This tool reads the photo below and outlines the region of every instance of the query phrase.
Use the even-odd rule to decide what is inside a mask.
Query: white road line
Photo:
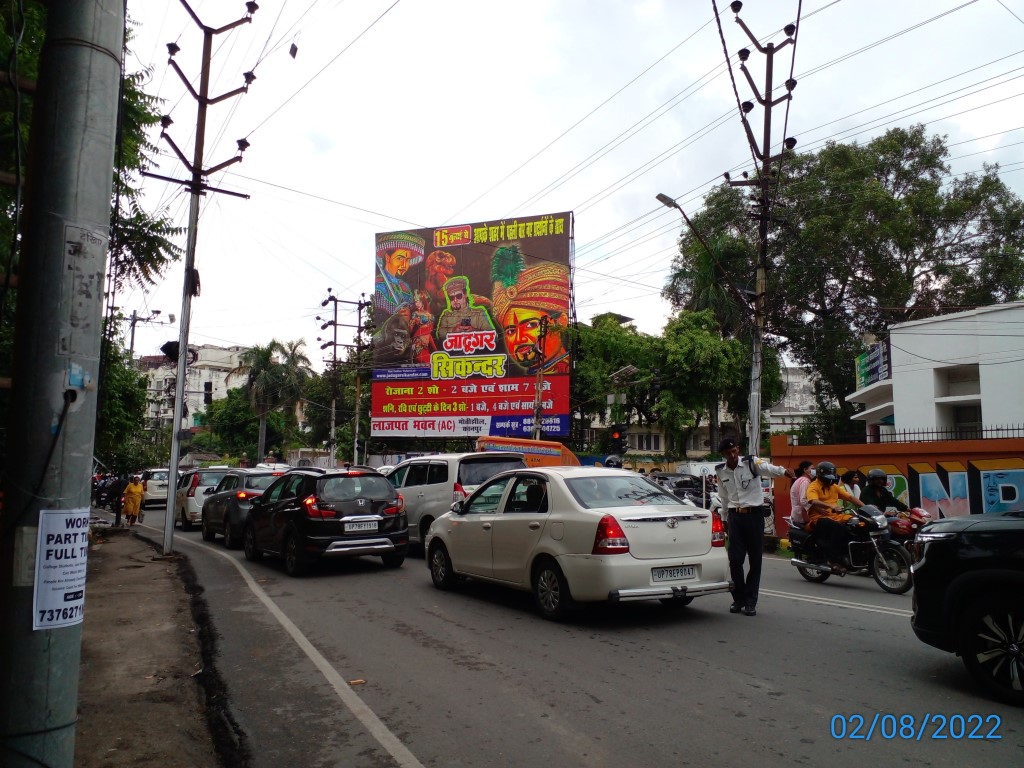
[[[761,589],[759,594],[800,601],[869,612],[882,613],[908,618],[913,614],[910,610],[890,608],[827,598],[822,598],[772,590]]]
[[[213,547],[207,547],[189,539],[175,535],[175,541],[206,550],[225,559],[236,568],[253,593],[266,607],[327,680],[343,703],[402,768],[425,768],[415,756],[386,726],[345,681],[344,677],[332,666],[265,592],[236,558]],[[155,531],[150,526],[143,526]]]

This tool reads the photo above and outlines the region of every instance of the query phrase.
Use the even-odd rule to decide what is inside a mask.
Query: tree
[[[945,139],[926,136],[922,126],[892,130],[864,145],[830,143],[819,152],[795,156],[784,165],[775,217],[786,222],[771,233],[768,250],[767,342],[815,371],[819,411],[832,417],[821,420],[837,438],[854,437],[850,419],[855,409],[844,399],[854,387],[854,365],[865,334],[884,335],[889,325],[971,307],[1016,299],[1024,295],[1024,205],[999,179],[997,166],[986,166],[982,173],[951,178]],[[730,235],[745,242],[751,255],[748,264],[734,264],[737,284],[748,283],[754,271],[757,236],[741,190],[723,185],[707,195],[704,210],[692,220],[706,236]],[[677,307],[685,307],[693,295],[686,277],[695,273],[693,238],[685,232],[664,294]]]
[[[98,393],[96,438],[93,453],[109,471],[120,473],[127,473],[152,465],[163,457],[156,454],[153,444],[145,439],[146,433],[144,429],[147,403],[147,380],[134,366],[123,346],[104,338],[102,344],[111,348],[105,351],[108,363],[104,386]]]
[[[271,411],[292,406],[301,398],[304,384],[312,375],[308,359],[300,352],[304,342],[296,341],[282,343],[272,339],[267,345],[253,347],[245,351],[240,358],[240,364],[228,374],[246,376],[245,390],[259,421],[259,434],[257,448],[257,458],[262,460],[266,446],[267,418]]]

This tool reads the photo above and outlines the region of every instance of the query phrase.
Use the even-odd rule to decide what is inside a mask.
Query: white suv
[[[449,511],[453,502],[463,500],[479,486],[499,472],[526,468],[523,453],[485,452],[429,455],[405,460],[387,474],[387,478],[401,493],[405,503],[408,520],[410,542],[422,544],[432,521]]]
[[[179,479],[175,493],[175,519],[181,523],[183,531],[190,531],[194,523],[200,523],[202,516],[202,508],[207,490],[216,487],[224,476],[229,467],[225,466],[214,466],[204,468],[190,469],[183,471]]]
[[[141,477],[144,491],[142,507],[156,503],[166,506],[168,495],[168,471],[167,467],[143,470]]]

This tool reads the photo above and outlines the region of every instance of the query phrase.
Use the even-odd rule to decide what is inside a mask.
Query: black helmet
[[[623,463],[622,459],[619,455],[612,454],[605,459],[604,466],[611,468],[623,468]]]
[[[832,462],[824,461],[818,464],[816,470],[816,477],[820,480],[830,483],[837,482],[836,467]]]
[[[888,476],[886,472],[878,468],[873,468],[867,473],[867,477],[869,481],[877,478],[886,479],[886,481]]]

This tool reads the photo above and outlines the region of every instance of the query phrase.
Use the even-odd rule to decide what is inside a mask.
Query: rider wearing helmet
[[[623,463],[622,459],[619,455],[612,454],[607,457],[604,462],[604,467],[615,468],[623,468]]]
[[[883,469],[873,468],[867,473],[867,487],[862,491],[861,499],[864,503],[872,505],[883,511],[893,507],[899,511],[906,511],[910,508],[894,496],[887,486],[888,482],[888,475]]]
[[[853,516],[840,511],[840,498],[856,507],[862,507],[865,503],[839,487],[836,467],[832,462],[822,461],[817,466],[815,480],[810,483],[806,491],[808,519],[807,529],[815,533],[824,550],[833,570],[841,574],[846,570],[845,560],[851,536],[844,525]]]

